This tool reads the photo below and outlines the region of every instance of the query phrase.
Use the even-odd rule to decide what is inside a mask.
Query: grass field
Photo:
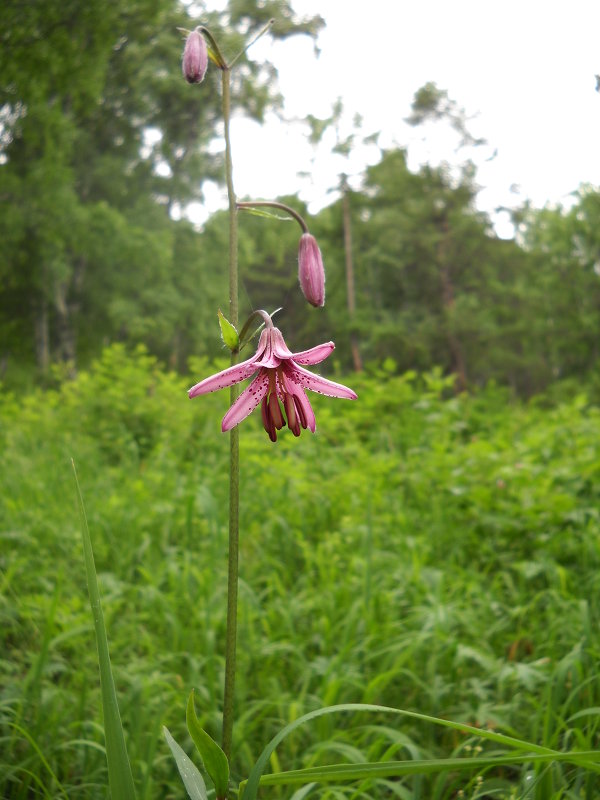
[[[600,410],[582,394],[513,404],[504,390],[492,387],[474,396],[454,397],[440,375],[395,377],[391,366],[376,373],[342,378],[360,394],[357,403],[314,397],[318,434],[284,435],[273,446],[255,414],[242,426],[241,575],[234,775],[244,777],[269,739],[286,723],[324,704],[363,702],[394,706],[493,729],[556,749],[596,749],[599,744]],[[220,434],[220,420],[227,407],[227,391],[189,401],[184,389],[213,370],[211,365],[196,363],[192,381],[164,373],[143,351],[131,356],[114,346],[91,371],[53,391],[0,397],[0,583],[0,797],[107,798],[96,650],[87,595],[71,458],[76,462],[92,535],[123,721],[140,799],[186,796],[160,730],[165,724],[192,755],[185,727],[185,702],[194,686],[200,723],[218,738],[222,695],[227,555],[227,437]],[[270,762],[273,771],[320,764],[491,753],[490,744],[424,723],[370,714],[321,717],[289,737]],[[315,787],[307,794],[276,788],[260,792],[263,797],[380,798],[592,798],[600,796],[598,774],[556,763]]]

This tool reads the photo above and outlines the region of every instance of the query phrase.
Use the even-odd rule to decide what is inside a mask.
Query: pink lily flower
[[[322,256],[315,237],[306,231],[301,237],[299,244],[298,256],[299,272],[299,280],[304,295],[308,302],[317,308],[325,305],[325,276]]]
[[[328,342],[298,353],[293,353],[289,350],[279,329],[271,325],[265,328],[261,335],[256,353],[253,357],[205,379],[192,387],[188,393],[190,398],[228,387],[258,373],[254,379],[229,409],[222,421],[222,432],[230,430],[245,419],[261,403],[264,428],[273,442],[277,441],[277,433],[286,423],[295,436],[299,436],[302,428],[315,432],[316,426],[314,413],[306,394],[306,388],[329,397],[357,399],[356,393],[347,387],[316,375],[304,369],[302,365],[318,364],[330,355],[335,346],[333,342]]]
[[[183,75],[189,84],[199,83],[203,81],[207,69],[208,61],[208,52],[207,45],[203,37],[198,30],[194,30],[188,36],[186,41],[182,58],[182,69]]]

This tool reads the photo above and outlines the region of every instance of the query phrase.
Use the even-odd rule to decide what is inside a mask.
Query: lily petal
[[[304,369],[293,362],[285,362],[282,366],[287,378],[302,387],[327,396],[348,399],[357,399],[356,393],[352,390],[345,386],[326,379],[312,373]]]
[[[262,333],[268,335],[264,352],[256,361],[258,366],[270,369],[276,369],[281,363],[281,362],[293,357],[292,353],[288,348],[280,331],[276,328],[272,328]]]
[[[307,350],[293,354],[292,358],[294,362],[304,365],[312,365],[320,363],[328,357],[336,346],[332,341],[331,341],[316,346]]]
[[[234,427],[242,421],[260,404],[268,389],[269,383],[269,377],[267,371],[261,370],[249,386],[245,389],[237,400],[232,405],[224,417],[222,423],[222,431],[224,432]]]
[[[309,400],[305,392],[302,390],[294,394],[294,399],[298,413],[301,420],[302,427],[307,428],[313,433],[316,431],[316,425],[315,416]]]
[[[258,368],[255,362],[255,356],[246,361],[232,366],[201,381],[188,390],[188,394],[190,398],[222,389],[244,380],[254,373]]]
[[[271,334],[271,338],[273,345],[274,354],[281,360],[294,357],[293,354],[286,345],[284,338],[281,332],[278,328],[273,328]]]
[[[314,412],[307,396],[303,388],[297,383],[292,380],[289,375],[284,372],[283,376],[283,381],[280,385],[280,393],[292,395],[296,412],[302,428],[307,428],[314,433],[316,429],[316,424]]]
[[[285,425],[284,416],[293,435],[299,436],[302,428],[307,428],[314,432],[316,428],[315,416],[305,390],[309,389],[331,397],[357,399],[356,393],[349,388],[309,372],[302,365],[318,364],[330,355],[335,346],[333,342],[327,342],[295,354],[289,350],[279,329],[270,326],[262,332],[256,353],[253,357],[207,378],[189,389],[189,396],[193,397],[230,386],[254,375],[254,379],[233,404],[222,419],[222,431],[231,430],[246,418],[262,402],[262,415],[264,427],[272,441],[277,441],[277,431]]]

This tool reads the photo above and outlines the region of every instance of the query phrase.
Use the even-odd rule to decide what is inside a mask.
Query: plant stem
[[[222,734],[222,749],[231,761],[236,661],[239,533],[239,431],[237,426],[230,431],[230,476],[229,521],[227,620],[225,656],[225,675]],[[232,161],[230,135],[230,70],[227,66],[222,72],[222,99],[224,124],[226,180],[229,206],[229,320],[236,328],[238,324],[238,276],[237,213],[232,174]],[[230,391],[230,403],[234,403],[239,395],[239,385],[234,383]],[[237,353],[232,353],[231,361],[232,365],[236,363],[238,357]]]
[[[247,201],[237,203],[237,208],[241,210],[264,207],[269,207],[281,210],[285,212],[296,220],[302,229],[303,233],[308,233],[308,227],[305,221],[299,213],[289,206],[280,202],[270,201]]]

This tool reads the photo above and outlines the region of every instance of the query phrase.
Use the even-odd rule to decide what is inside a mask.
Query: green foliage
[[[115,800],[135,800],[136,794],[131,768],[126,748],[110,660],[109,649],[95,567],[92,544],[83,502],[74,466],[74,473],[81,520],[82,536],[86,577],[97,645],[102,700],[103,720],[109,789],[111,797]]]
[[[194,694],[193,689],[188,698],[186,709],[186,722],[189,733],[200,755],[204,768],[214,784],[217,800],[226,800],[229,784],[229,765],[226,755],[218,745],[201,727],[198,720],[194,704]]]
[[[450,99],[447,91],[440,89],[434,82],[428,82],[415,93],[412,105],[412,112],[407,122],[414,126],[421,125],[428,121],[442,121],[448,123],[460,137],[459,147],[483,145],[485,141],[481,139],[475,139],[469,131],[467,124],[468,119],[465,110],[458,108],[456,102]]]
[[[410,369],[429,370],[438,365],[459,377],[459,388],[482,386],[492,379],[511,388],[517,395],[530,396],[547,388],[555,379],[592,374],[597,357],[598,311],[600,304],[599,254],[597,236],[600,192],[589,189],[581,193],[579,202],[568,214],[561,210],[529,211],[521,225],[518,242],[498,239],[491,230],[488,218],[474,210],[475,186],[466,174],[458,184],[444,168],[409,171],[404,150],[385,152],[380,162],[367,171],[364,191],[349,193],[357,304],[355,320],[348,318],[341,200],[322,211],[311,226],[323,251],[327,277],[327,305],[318,321],[313,316],[305,330],[314,338],[334,329],[339,354],[348,369],[352,363],[350,343],[354,334],[365,361],[380,365],[386,358],[393,358],[400,372]]]
[[[276,19],[269,36],[316,35],[324,20],[298,17],[288,0],[232,0],[222,12],[205,13],[203,4],[182,5],[176,0],[128,0],[107,9],[102,1],[4,3],[0,15],[3,46],[0,50],[0,193],[4,209],[0,222],[0,377],[13,387],[51,381],[51,363],[64,362],[71,373],[90,362],[108,342],[140,344],[180,372],[193,354],[215,358],[219,353],[213,314],[227,305],[227,221],[222,213],[213,216],[199,232],[183,217],[187,204],[202,202],[204,181],[222,181],[223,156],[214,146],[220,118],[220,70],[210,69],[201,87],[191,87],[180,77],[181,29],[195,26],[197,13],[218,35],[226,57],[233,58],[272,16]],[[558,378],[571,378],[592,373],[598,354],[600,192],[584,186],[571,209],[520,210],[517,241],[498,240],[486,216],[475,211],[476,184],[473,163],[409,171],[405,151],[392,149],[365,173],[361,192],[348,192],[357,303],[356,314],[348,315],[342,201],[335,202],[309,223],[318,238],[327,271],[327,307],[308,312],[297,286],[297,229],[258,218],[240,220],[242,317],[258,307],[285,308],[289,331],[301,347],[335,335],[339,357],[346,369],[354,365],[353,347],[365,363],[380,364],[392,357],[400,373],[408,369],[429,370],[437,365],[458,376],[458,389],[497,381],[521,396],[532,396]],[[232,109],[259,120],[278,103],[274,67],[252,61],[252,48],[237,60]],[[410,122],[449,125],[469,149],[481,143],[469,134],[466,113],[439,87],[429,83],[416,92]],[[308,118],[314,142],[342,118],[338,100],[329,119]],[[343,140],[337,131],[335,150],[348,155],[359,138],[356,131]],[[294,197],[285,200],[307,213]]]
[[[527,286],[525,300],[532,309],[531,322],[534,331],[540,341],[543,361],[547,372],[556,378],[593,373],[598,358],[598,317],[600,306],[600,241],[598,235],[598,223],[600,211],[600,191],[584,185],[576,195],[576,202],[570,210],[546,208],[537,212],[527,211],[519,229],[524,246],[535,263],[536,284]]]
[[[178,767],[179,772],[191,800],[207,800],[207,792],[205,784],[201,774],[182,749],[173,738],[167,728],[164,728],[164,732],[165,738],[172,752]]]
[[[240,338],[236,329],[224,316],[219,309],[218,314],[219,325],[221,332],[221,337],[224,343],[231,351],[235,351],[239,348],[240,342]]]
[[[590,750],[597,746],[600,685],[597,672],[600,523],[598,512],[600,411],[581,391],[538,397],[528,403],[511,402],[507,390],[492,386],[472,396],[452,394],[452,381],[440,373],[396,375],[397,365],[391,362],[371,374],[341,378],[360,394],[355,404],[313,396],[318,432],[296,439],[285,429],[275,447],[268,441],[256,413],[243,423],[238,679],[232,769],[233,782],[248,774],[263,748],[285,725],[322,706],[353,702],[392,706],[523,738],[548,748]],[[191,759],[195,758],[182,711],[193,686],[199,723],[213,739],[219,739],[225,624],[228,444],[219,427],[228,403],[226,391],[189,401],[185,389],[217,366],[198,359],[188,380],[161,370],[152,356],[112,346],[87,372],[53,390],[22,396],[3,394],[0,401],[1,567],[0,640],[0,794],[12,800],[32,795],[104,798],[107,784],[96,654],[87,599],[70,459],[76,460],[92,536],[117,692],[139,798],[181,796],[180,777],[160,733],[165,723]],[[414,721],[392,724],[388,717],[347,714],[340,718],[320,717],[291,735],[269,760],[273,773],[332,764],[494,755],[493,747],[476,737]],[[598,779],[580,767],[556,762],[550,767],[534,763],[425,776],[377,777],[310,789],[314,798],[354,797],[453,798],[461,788],[466,796],[535,797],[597,796]],[[290,797],[283,787],[271,786],[270,797]]]
[[[203,181],[222,181],[222,154],[215,155],[212,147],[220,115],[219,70],[211,69],[201,88],[188,86],[180,74],[182,42],[178,28],[195,26],[198,14],[219,33],[223,48],[229,56],[242,49],[246,35],[262,25],[266,14],[276,17],[273,35],[283,38],[298,33],[314,35],[322,24],[321,18],[298,19],[286,0],[234,2],[221,13],[206,13],[204,4],[182,4],[176,0],[129,0],[107,6],[99,0],[38,0],[25,4],[9,2],[2,5],[0,63],[0,195],[7,210],[0,220],[0,319],[2,371],[18,380],[18,365],[24,362],[46,374],[52,360],[86,364],[109,341],[144,342],[154,353],[182,369],[192,349],[211,352],[201,344],[207,330],[197,315],[222,290],[223,251],[201,259],[202,246],[186,221],[177,220],[186,204],[203,200]],[[233,95],[233,107],[260,121],[266,109],[278,104],[273,69],[243,55],[237,65],[238,80]]]
[[[341,704],[318,709],[299,718],[285,726],[263,750],[246,781],[240,784],[243,800],[255,800],[260,785],[278,785],[324,783],[379,777],[395,777],[409,775],[428,775],[435,772],[479,769],[528,762],[562,760],[585,766],[595,772],[600,772],[600,751],[588,753],[574,752],[567,754],[553,751],[487,730],[483,730],[441,718],[435,718],[413,712],[371,704]],[[269,759],[278,745],[301,725],[328,714],[339,714],[344,712],[375,713],[407,717],[453,729],[458,732],[496,743],[514,750],[509,756],[498,756],[490,758],[471,757],[461,758],[390,761],[381,761],[373,763],[341,764],[263,775]]]

